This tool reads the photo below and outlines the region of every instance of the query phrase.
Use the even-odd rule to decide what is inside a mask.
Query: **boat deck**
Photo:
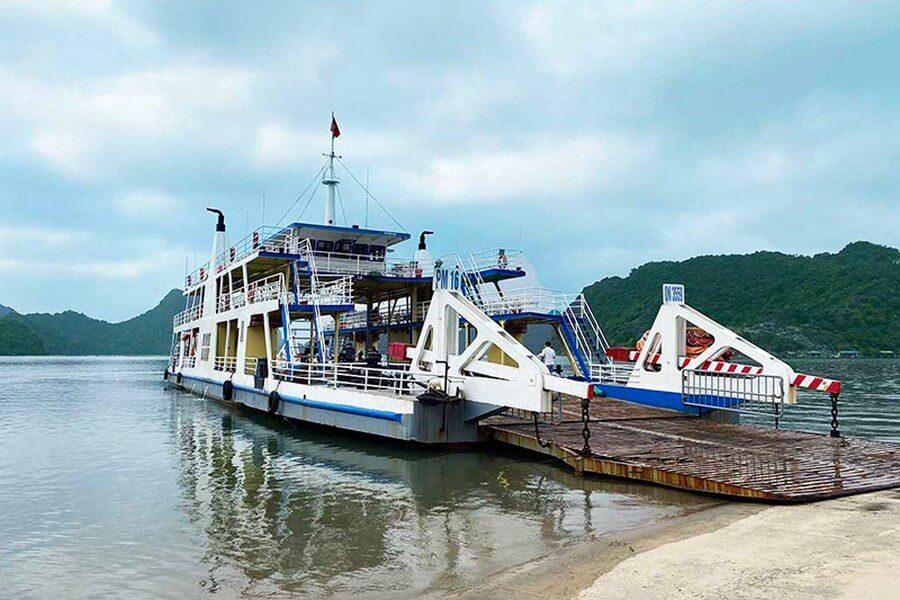
[[[563,422],[555,425],[545,421],[539,422],[540,437],[547,447],[539,445],[533,421],[502,415],[485,420],[484,426],[489,439],[556,457],[578,471],[638,480],[691,491],[772,502],[806,502],[900,486],[900,445],[716,422],[672,411],[598,397],[591,402],[590,455],[581,456],[583,424],[580,419],[580,408],[573,403],[564,407]]]

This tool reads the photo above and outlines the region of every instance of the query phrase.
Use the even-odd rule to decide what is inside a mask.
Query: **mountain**
[[[0,337],[0,355],[7,354],[98,355],[167,355],[170,350],[172,335],[172,317],[184,307],[181,290],[173,289],[152,309],[138,316],[123,322],[113,323],[95,319],[74,311],[51,314],[44,313],[21,315],[13,313],[0,318],[0,336],[5,335],[11,340],[4,346]],[[22,347],[28,348],[30,352],[21,352]]]
[[[11,313],[15,312],[14,310],[6,306],[2,305],[0,305],[0,319],[1,319]]]
[[[611,344],[631,345],[651,325],[660,304],[662,283],[684,283],[687,303],[760,346],[775,352],[854,349],[870,355],[880,350],[900,351],[900,250],[865,242],[854,242],[835,254],[823,253],[811,257],[765,252],[742,255],[702,256],[679,262],[652,262],[632,270],[628,277],[607,277],[585,288],[584,293]]]
[[[46,354],[42,340],[35,330],[28,324],[22,316],[10,311],[0,318],[0,355],[24,356],[41,355]]]

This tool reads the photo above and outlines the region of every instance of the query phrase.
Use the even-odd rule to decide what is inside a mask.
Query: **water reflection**
[[[422,449],[343,436],[323,430],[298,429],[267,416],[194,401],[174,392],[171,407],[171,430],[179,450],[185,514],[204,534],[208,578],[201,584],[211,590],[226,588],[253,594],[277,590],[323,594],[361,593],[395,597],[457,587],[501,568],[543,555],[565,540],[591,532],[619,529],[708,500],[649,486],[581,478],[558,467],[510,455]]]

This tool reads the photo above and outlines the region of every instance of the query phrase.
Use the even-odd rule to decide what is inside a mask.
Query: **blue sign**
[[[441,267],[436,267],[434,271],[433,280],[433,290],[441,290],[460,291],[462,286],[462,275],[458,269],[449,269]]]
[[[685,304],[685,292],[684,285],[680,284],[663,284],[663,304]]]

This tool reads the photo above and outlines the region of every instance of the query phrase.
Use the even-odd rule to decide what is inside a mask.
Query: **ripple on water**
[[[0,359],[0,580],[9,596],[67,597],[262,596],[284,593],[378,597],[413,597],[463,585],[502,568],[534,559],[585,533],[613,531],[711,502],[707,499],[644,485],[579,477],[561,468],[512,453],[471,451],[430,451],[290,426],[261,414],[229,409],[161,386],[162,360],[91,358]],[[844,431],[896,440],[898,378],[896,364],[858,365],[871,384],[851,382],[850,373],[842,401]],[[822,428],[827,405],[811,397],[790,416],[799,427]],[[849,366],[827,363],[801,368],[826,375]]]

